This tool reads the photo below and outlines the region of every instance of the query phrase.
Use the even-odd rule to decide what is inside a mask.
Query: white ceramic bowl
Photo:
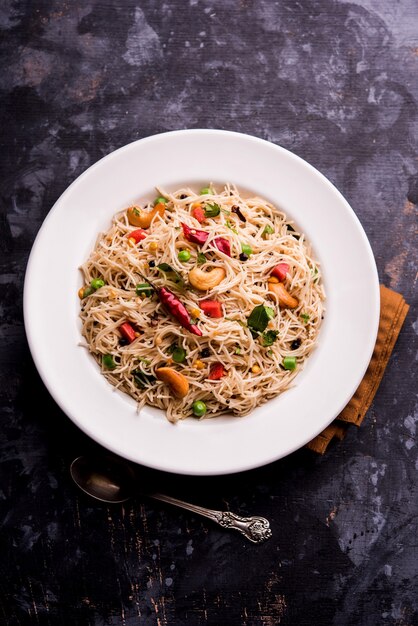
[[[379,315],[379,285],[374,258],[364,231],[350,206],[330,182],[309,164],[288,151],[260,139],[236,133],[213,130],[185,130],[158,135],[132,143],[110,154],[91,167],[66,190],[49,213],[35,241],[27,268],[24,295],[25,326],[30,347],[37,368],[50,393],[61,408],[85,433],[110,450],[132,461],[170,472],[203,475],[232,473],[263,465],[287,455],[312,439],[336,417],[350,399],[365,373],[375,344]],[[319,337],[319,345],[298,377],[293,388],[242,418],[224,417],[201,421],[189,419],[172,426],[159,410],[147,406],[138,416],[135,402],[126,395],[115,391],[100,373],[99,368],[87,351],[79,346],[80,332],[78,289],[82,282],[78,268],[88,257],[99,231],[107,229],[114,214],[141,197],[152,197],[156,185],[172,190],[185,183],[206,186],[209,181],[219,184],[229,182],[269,200],[295,221],[313,245],[314,255],[321,263],[327,296],[325,319]]]

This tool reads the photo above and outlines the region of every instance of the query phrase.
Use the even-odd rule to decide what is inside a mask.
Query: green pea
[[[107,369],[108,369],[112,370],[116,368],[116,364],[112,356],[113,355],[107,354],[105,355],[103,355],[102,360],[103,366]]]
[[[204,187],[206,188],[202,188],[199,193],[200,195],[213,194],[213,190],[209,187]]]
[[[194,416],[199,417],[203,417],[206,413],[207,409],[206,404],[202,401],[197,400],[193,403],[192,408]]]
[[[96,290],[104,286],[105,284],[105,282],[101,279],[93,279],[90,284],[92,288],[92,289]]]
[[[157,204],[164,203],[164,204],[168,203],[168,200],[165,198],[161,196],[155,199],[153,205],[156,206]]]
[[[251,246],[243,243],[241,246],[242,252],[248,256],[250,256],[252,253],[253,252]]]
[[[89,296],[93,293],[94,293],[95,289],[94,289],[90,286],[85,286],[83,290],[82,297],[83,299]]]
[[[177,363],[183,363],[186,357],[186,351],[180,346],[176,346],[173,351],[172,354],[172,359]]]
[[[184,262],[186,262],[190,260],[191,256],[190,252],[187,250],[182,250],[178,253],[178,257],[179,261]]]

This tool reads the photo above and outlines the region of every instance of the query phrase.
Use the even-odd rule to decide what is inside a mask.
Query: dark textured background
[[[160,488],[208,506],[264,515],[271,519],[274,537],[260,548],[189,514],[147,502],[112,508],[98,506],[78,493],[69,479],[68,464],[73,457],[95,446],[59,411],[43,386],[30,359],[22,321],[22,289],[26,262],[34,237],[52,205],[72,180],[102,156],[130,141],[167,130],[192,127],[215,127],[250,133],[289,148],[321,170],[347,197],[365,228],[376,257],[380,279],[413,302],[417,267],[415,230],[418,195],[417,127],[418,75],[418,0],[281,0],[193,0],[118,2],[99,0],[1,0],[0,7],[2,66],[1,82],[0,225],[1,267],[1,340],[0,623],[6,625],[258,625],[412,626],[418,624],[418,468],[416,386],[417,312],[411,309],[370,413],[359,431],[353,427],[345,441],[332,447],[323,459],[303,450],[266,468],[227,478],[189,478],[152,474]],[[54,285],[45,285],[46,304]]]

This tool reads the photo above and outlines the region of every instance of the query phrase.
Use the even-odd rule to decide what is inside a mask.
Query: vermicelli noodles
[[[115,216],[110,230],[100,235],[88,260],[81,268],[85,286],[80,290],[82,330],[87,346],[111,384],[135,398],[139,409],[146,404],[164,409],[171,422],[188,417],[215,417],[225,413],[242,416],[287,389],[314,349],[324,311],[324,293],[319,265],[311,256],[310,246],[283,213],[259,197],[243,198],[234,186],[228,184],[218,194],[212,186],[197,193],[186,187],[170,193],[160,189],[151,224],[138,229],[137,225],[151,216],[152,205],[124,210]],[[223,276],[216,285],[206,290],[201,283],[203,271],[206,277]],[[164,298],[165,291],[174,295],[169,304]],[[179,322],[190,316],[189,329]]]

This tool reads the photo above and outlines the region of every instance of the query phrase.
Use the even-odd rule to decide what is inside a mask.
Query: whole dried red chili
[[[188,227],[185,223],[181,223],[183,231],[184,237],[189,241],[196,244],[203,245],[206,241],[209,235],[208,232]]]
[[[218,237],[213,240],[213,244],[218,248],[218,250],[230,257],[231,257],[231,251],[230,242],[226,239],[222,237]]]
[[[198,336],[202,336],[202,333],[196,325],[191,323],[191,319],[190,315],[185,307],[177,297],[171,291],[164,287],[157,289],[157,294],[161,302],[167,310],[181,325],[192,333]]]
[[[202,332],[197,325],[191,323],[191,318],[189,313],[186,308],[177,297],[177,296],[165,287],[158,288],[145,276],[140,273],[138,274],[152,286],[160,301],[166,309],[181,325],[192,333],[198,336],[202,336]]]

